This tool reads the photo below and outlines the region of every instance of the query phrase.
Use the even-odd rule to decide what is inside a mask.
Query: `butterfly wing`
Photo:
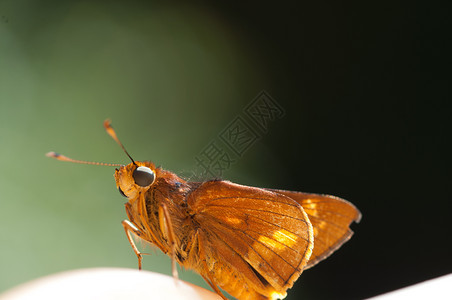
[[[292,287],[294,281],[298,278],[308,261],[313,247],[313,236],[312,227],[306,214],[301,206],[292,199],[273,191],[240,185],[225,181],[206,181],[189,194],[187,198],[187,204],[190,209],[194,223],[197,224],[201,248],[198,252],[205,253],[203,258],[208,262],[208,274],[201,274],[211,279],[212,283],[218,285],[235,297],[239,296],[238,291],[245,289],[232,286],[234,279],[243,281],[251,292],[243,294],[238,298],[243,299],[256,292],[262,296],[269,297],[277,295],[285,295],[288,288]]]
[[[305,268],[306,269],[311,267],[329,256],[343,244],[350,239],[353,233],[348,226],[354,221],[359,222],[361,218],[361,214],[355,206],[346,200],[332,196],[280,190],[271,190],[284,195],[294,200],[300,204],[308,215],[310,221],[313,227],[314,235],[314,245],[313,252],[309,261]]]

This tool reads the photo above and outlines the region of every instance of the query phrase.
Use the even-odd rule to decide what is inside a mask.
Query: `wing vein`
[[[212,199],[209,203],[219,200],[230,199],[238,199],[236,198],[246,199],[259,200],[271,202],[280,203],[285,204],[289,206],[293,206],[298,207],[299,205],[297,202],[292,199],[281,194],[278,194],[283,196],[286,198],[293,200],[294,203],[289,203],[286,201],[278,201],[274,199],[265,198],[261,198],[247,197],[249,196],[244,197],[240,196],[234,197],[220,197]]]
[[[299,218],[271,211],[262,209],[256,209],[245,207],[238,207],[234,206],[234,208],[238,209],[256,211],[265,212],[290,218],[301,221],[305,223],[307,223],[306,220]],[[224,207],[230,208],[232,207],[227,205],[211,204],[210,203],[205,205],[207,206]]]
[[[292,266],[289,262],[282,257],[276,252],[258,240],[257,240],[250,235],[243,231],[237,228],[234,228],[224,223],[217,219],[215,219],[216,222],[226,228],[229,229],[243,233],[246,236],[262,245],[279,257],[287,264],[296,271],[299,271],[298,267],[296,267]],[[282,277],[273,267],[265,258],[261,256],[257,250],[251,245],[250,244],[250,248],[277,274],[283,281],[287,282],[287,280]],[[289,277],[289,278],[292,276],[293,272],[292,272]],[[226,240],[224,242],[227,244]]]
[[[347,219],[351,218],[351,216],[342,214],[340,213],[335,212],[331,210],[323,209],[312,208],[306,207],[303,206],[304,210],[309,214],[308,212],[309,210],[321,212],[330,213],[330,214],[338,216],[343,218],[347,218]]]
[[[308,241],[309,240],[305,238],[285,228],[279,225],[268,221],[264,219],[260,218],[256,216],[253,216],[253,217],[258,219],[262,221],[275,226],[281,229],[283,229],[292,234],[306,241],[307,243]]]
[[[322,218],[311,215],[308,214],[310,219],[311,219],[311,221],[314,219],[319,221],[316,222],[324,222],[330,225],[340,229],[342,230],[344,227],[337,224],[333,222],[326,220]],[[322,229],[317,227],[318,230],[320,230]],[[314,224],[313,225],[315,228]]]

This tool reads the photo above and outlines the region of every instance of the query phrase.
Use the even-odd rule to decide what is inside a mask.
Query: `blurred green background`
[[[434,42],[436,26],[448,18],[439,10],[432,11],[430,28],[418,33],[418,9],[392,3],[371,4],[277,3],[250,2],[234,5],[228,3],[132,1],[128,2],[0,0],[0,291],[41,276],[71,269],[97,267],[136,267],[137,262],[119,222],[126,218],[122,199],[115,187],[112,168],[63,163],[44,157],[45,152],[53,150],[78,159],[127,164],[127,158],[102,128],[102,120],[110,118],[121,140],[135,160],[150,160],[176,173],[186,173],[196,168],[195,156],[227,126],[261,90],[266,90],[286,111],[285,117],[270,124],[268,132],[255,144],[223,176],[233,181],[248,185],[334,194],[350,200],[363,211],[363,222],[353,227],[357,235],[330,259],[302,275],[286,299],[359,299],[451,272],[450,243],[450,127],[448,117],[450,93],[440,69],[419,62],[421,53],[440,55],[448,52]],[[144,269],[170,274],[170,262],[163,254],[157,253],[144,259]],[[205,286],[203,279],[186,271],[181,278]],[[438,241],[439,246],[423,246],[426,241]],[[426,35],[432,40],[424,44],[417,42]]]
[[[68,269],[102,266],[136,267],[136,259],[125,237],[120,221],[126,217],[123,205],[124,200],[117,192],[113,178],[114,168],[67,164],[48,159],[43,155],[52,149],[76,158],[106,162],[129,163],[120,149],[103,130],[102,121],[110,117],[120,137],[136,160],[150,160],[176,172],[191,170],[195,164],[194,157],[242,108],[241,102],[250,101],[267,83],[250,45],[243,43],[215,13],[206,9],[184,5],[171,6],[154,4],[107,5],[85,1],[72,2],[42,1],[2,1],[0,12],[4,17],[0,25],[0,43],[1,163],[1,212],[0,290],[33,278]],[[144,259],[144,268],[159,272],[170,273],[169,259],[159,253]],[[203,283],[192,275],[182,276]],[[240,173],[238,168],[230,171]]]

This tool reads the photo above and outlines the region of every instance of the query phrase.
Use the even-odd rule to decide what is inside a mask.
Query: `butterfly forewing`
[[[292,286],[294,280],[298,279],[310,256],[313,243],[313,232],[307,216],[302,207],[293,200],[281,194],[266,190],[244,186],[225,181],[207,181],[200,186],[188,196],[187,203],[194,215],[194,221],[198,223],[201,231],[210,244],[215,244],[216,239],[221,240],[235,255],[236,259],[226,262],[234,269],[239,270],[248,265],[255,277],[260,278],[260,282],[267,290],[285,294],[286,289]]]
[[[309,219],[312,224],[314,233],[314,248],[310,259],[305,269],[309,268],[313,266],[330,255],[351,237],[353,233],[349,228],[350,224],[354,221],[359,222],[361,215],[358,209],[351,203],[343,199],[332,196],[280,190],[272,190],[291,198],[300,204],[308,215]]]

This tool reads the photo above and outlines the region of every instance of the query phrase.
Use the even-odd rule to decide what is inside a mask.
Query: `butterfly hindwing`
[[[313,227],[314,235],[314,248],[310,259],[305,269],[309,268],[313,266],[330,255],[343,244],[350,239],[353,233],[348,226],[354,221],[358,223],[362,215],[355,206],[346,200],[333,196],[281,190],[271,190],[287,196],[299,203],[305,210]]]

